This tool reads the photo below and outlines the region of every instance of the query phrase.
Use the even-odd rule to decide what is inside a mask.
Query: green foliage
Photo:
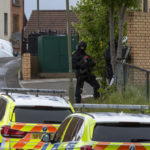
[[[118,26],[118,22],[119,4],[122,3],[123,5],[127,5],[127,8],[130,9],[140,8],[140,1],[142,0],[124,0],[126,1],[118,0],[79,0],[76,7],[72,7],[72,9],[75,13],[79,21],[78,23],[73,23],[73,25],[76,29],[79,35],[80,41],[83,40],[87,42],[87,44],[88,42],[87,51],[91,57],[92,56],[95,60],[96,64],[95,73],[103,79],[101,81],[102,89],[105,84],[104,79],[105,81],[105,66],[104,53],[107,47],[108,47],[109,35],[109,11],[111,6],[113,5],[114,7],[114,13],[115,29],[114,34],[115,32],[115,39],[118,39],[118,30],[119,30]],[[126,23],[124,26],[124,34],[126,37]]]
[[[145,88],[143,87],[136,87],[128,86],[127,85],[126,90],[124,93],[121,89],[116,92],[114,91],[114,87],[112,86],[110,86],[106,88],[102,91],[102,95],[101,98],[97,100],[97,103],[102,104],[132,104],[137,105],[135,104],[144,105],[149,105],[149,103],[146,98],[145,92]],[[84,101],[85,102],[91,103],[95,103],[95,100],[92,98],[89,99]]]
[[[81,0],[77,3],[77,7],[74,7],[72,8],[76,15],[79,21],[80,22],[72,25],[75,26],[77,32],[78,32],[80,39],[85,41],[88,43],[87,50],[88,54],[94,58],[97,65],[96,66],[95,73],[99,76],[104,76],[104,70],[105,66],[104,53],[108,45],[109,37],[109,25],[108,9],[102,5],[102,1],[100,0]]]
[[[103,92],[101,98],[95,100],[94,98],[83,99],[82,101],[83,103],[98,104],[119,104],[136,105],[149,105],[150,103],[146,98],[145,92],[145,88],[143,87],[137,87],[127,86],[126,89],[125,94],[121,89],[116,92],[115,93],[114,88],[112,85],[111,87],[107,87]],[[128,112],[132,112],[133,110],[132,111],[128,110],[124,110],[100,109],[83,109],[83,111],[93,112],[94,111],[104,112],[109,111],[107,112],[113,111],[117,112],[119,111]],[[150,113],[150,110],[147,110],[146,113]],[[136,113],[136,111],[133,112]],[[137,112],[139,112],[138,110]]]

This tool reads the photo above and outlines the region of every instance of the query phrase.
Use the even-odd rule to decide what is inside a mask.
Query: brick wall
[[[128,15],[128,19],[127,24],[128,22],[127,28],[128,46],[130,46],[132,47],[131,52],[131,57],[132,61],[131,63],[135,65],[143,68],[148,69],[150,70],[150,13],[138,12],[130,12]],[[141,82],[145,83],[145,73],[137,73],[137,71],[133,71],[132,73],[134,74],[134,80],[137,80],[134,82]]]
[[[135,65],[142,67],[146,69],[150,69],[150,13],[136,12],[130,12],[128,15],[128,23],[127,30],[128,42],[128,46],[131,46],[132,48],[131,53],[132,59],[132,63]]]
[[[23,80],[30,80],[31,78],[31,57],[30,53],[24,53],[22,57],[22,72]]]

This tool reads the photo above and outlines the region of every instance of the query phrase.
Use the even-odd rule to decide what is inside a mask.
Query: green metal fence
[[[44,36],[40,36],[38,39],[38,55],[39,67],[39,71],[42,73],[64,73],[69,71],[68,57],[68,53],[67,48],[68,50],[67,43],[67,35],[46,35]],[[76,45],[78,41],[78,36],[76,35],[72,35],[71,38],[72,51],[74,51],[76,49]]]

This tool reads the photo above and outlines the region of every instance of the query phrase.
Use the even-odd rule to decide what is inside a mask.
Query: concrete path
[[[44,79],[36,80],[26,81],[22,81],[20,82],[23,87],[26,88],[31,88],[46,89],[53,89],[64,90],[68,91],[69,87],[69,79],[64,78],[62,79]],[[93,89],[89,84],[85,83],[84,86],[83,90],[83,94],[81,94],[85,97],[87,97],[92,96],[93,92]],[[74,89],[76,85],[76,79],[72,80],[74,81]],[[68,92],[65,94],[68,95]]]

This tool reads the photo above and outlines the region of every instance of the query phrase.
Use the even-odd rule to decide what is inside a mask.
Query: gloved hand
[[[87,63],[89,58],[88,56],[84,56],[83,61],[84,59],[84,63]]]

